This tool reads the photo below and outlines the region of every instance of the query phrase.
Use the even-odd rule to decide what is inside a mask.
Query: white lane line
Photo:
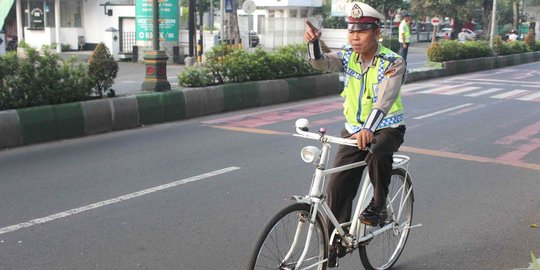
[[[517,98],[517,100],[529,101],[533,100],[537,98],[540,98],[540,92],[536,92],[536,93],[531,94]]]
[[[466,87],[449,91],[442,92],[441,94],[446,95],[451,95],[458,94],[466,92],[470,92],[470,91],[479,89],[482,87],[477,87],[469,86],[471,87]]]
[[[476,97],[482,95],[483,95],[499,91],[504,90],[501,88],[491,88],[481,91],[465,95],[463,96]]]
[[[0,235],[3,234],[13,232],[20,229],[52,221],[58,219],[81,213],[90,210],[116,203],[124,201],[159,191],[167,189],[191,182],[197,181],[240,169],[240,167],[229,167],[226,168],[207,173],[158,186],[135,192],[114,198],[65,211],[44,217],[35,219],[25,222],[5,227],[0,229]]]
[[[526,92],[528,92],[528,90],[512,90],[498,95],[492,96],[490,97],[492,98],[503,99],[512,97],[520,94]]]
[[[473,105],[473,103],[466,103],[468,104],[464,104],[457,106],[453,107],[438,111],[424,115],[416,117],[412,118],[417,120],[426,118],[430,117],[444,113],[451,111],[456,110]]]

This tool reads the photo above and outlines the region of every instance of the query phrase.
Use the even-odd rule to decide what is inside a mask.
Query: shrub
[[[61,51],[65,52],[66,51],[70,51],[71,49],[71,45],[68,43],[64,44],[61,44]],[[58,43],[54,42],[49,46],[47,47],[50,47],[52,49],[56,50],[57,46],[57,44]],[[48,46],[44,45],[46,47]]]
[[[463,59],[467,59],[485,57],[493,55],[492,51],[489,46],[487,42],[483,41],[468,41],[463,43],[458,41],[452,40],[443,40],[445,41],[436,42],[428,48],[427,52],[429,60],[433,62],[439,62]]]
[[[525,37],[524,39],[525,45],[526,43],[530,50],[531,51],[535,51],[536,49],[535,33],[531,28],[528,33]]]
[[[204,67],[186,67],[183,72],[178,75],[178,78],[181,85],[192,87],[197,87],[209,85],[213,84],[213,77],[211,73],[208,68]]]
[[[249,52],[239,49],[232,49],[224,45],[214,47],[211,51],[206,53],[206,62],[202,68],[196,69],[187,69],[183,71],[178,75],[181,85],[188,86],[198,86],[227,83],[283,78],[309,75],[311,74],[320,73],[312,68],[306,59],[307,49],[307,45],[290,45],[281,47],[272,52],[268,52],[259,48],[253,52]],[[207,72],[206,76],[201,73]]]
[[[445,61],[442,59],[444,58],[442,53],[441,46],[439,42],[435,42],[429,46],[427,51],[428,59],[433,62],[441,62]]]
[[[104,92],[111,89],[112,84],[113,84],[118,72],[118,65],[111,54],[108,48],[101,42],[95,49],[88,61],[89,63],[88,72],[89,78],[90,76],[94,83],[94,91],[102,98]]]
[[[401,46],[398,39],[394,37],[386,37],[382,40],[381,44],[385,47],[395,52],[398,52]]]
[[[513,41],[508,43],[510,50],[511,54],[517,54],[529,52],[530,50],[526,43],[522,41]]]
[[[507,55],[511,54],[511,50],[509,45],[505,42],[502,40],[500,36],[496,36],[494,39],[493,44],[493,48],[494,52],[498,55]]]
[[[19,56],[16,52],[11,52],[0,58],[0,110],[12,109],[43,105],[54,104],[85,100],[91,92],[91,82],[86,75],[86,67],[80,63],[76,64],[73,59],[64,61],[57,55],[44,50],[41,56],[35,49],[26,47],[24,57]]]

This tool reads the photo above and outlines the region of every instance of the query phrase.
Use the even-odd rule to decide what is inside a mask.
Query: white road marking
[[[407,92],[416,90],[426,88],[435,86],[435,84],[428,84],[410,85],[406,85],[408,84],[404,85],[402,89],[400,90],[403,92]]]
[[[536,92],[536,93],[531,94],[517,98],[517,100],[529,101],[533,100],[537,98],[540,98],[540,92]]]
[[[512,90],[498,95],[492,96],[490,97],[492,98],[503,99],[511,97],[525,92],[528,92],[528,90]]]
[[[90,210],[116,203],[124,201],[159,191],[167,189],[191,182],[197,181],[240,169],[240,167],[229,167],[226,168],[207,173],[158,186],[135,192],[114,198],[65,211],[44,217],[35,219],[25,222],[5,227],[0,229],[0,235],[16,231],[20,229],[30,227],[36,225],[41,224],[84,212]]]
[[[465,84],[460,84],[449,86],[438,87],[438,88],[427,90],[418,92],[416,93],[421,93],[426,94],[433,93],[449,89],[460,87],[472,84],[473,83],[463,83]]]
[[[466,92],[470,92],[470,91],[479,89],[482,87],[478,87],[470,86],[471,87],[466,87],[449,91],[442,92],[441,94],[446,95],[451,95],[458,94]]]
[[[516,80],[503,80],[488,78],[490,79],[477,78],[479,79],[471,78],[468,80],[479,81],[483,81],[493,83],[500,83],[516,85],[521,84],[527,84],[538,85],[538,82],[531,82]],[[508,72],[504,72],[502,73],[506,73]]]
[[[446,109],[438,111],[424,115],[412,118],[419,120],[419,119],[423,119],[437,115],[451,111],[456,110],[473,105],[473,103],[466,103],[468,104],[464,104]]]
[[[465,95],[463,96],[476,97],[482,95],[483,95],[499,91],[504,90],[501,88],[491,88],[481,91]]]

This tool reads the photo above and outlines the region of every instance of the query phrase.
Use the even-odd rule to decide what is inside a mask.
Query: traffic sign
[[[440,25],[440,18],[438,17],[433,17],[431,20],[431,24],[434,26],[436,26]]]
[[[225,12],[228,13],[232,13],[233,11],[233,0],[225,0]]]
[[[242,7],[243,11],[247,14],[252,14],[256,9],[256,5],[254,1],[252,0],[246,0],[242,5]]]

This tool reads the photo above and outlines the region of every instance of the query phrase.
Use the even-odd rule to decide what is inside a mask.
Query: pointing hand
[[[306,20],[306,24],[307,28],[304,34],[304,40],[310,43],[311,43],[320,38],[322,34],[320,30],[315,27],[309,20]]]

